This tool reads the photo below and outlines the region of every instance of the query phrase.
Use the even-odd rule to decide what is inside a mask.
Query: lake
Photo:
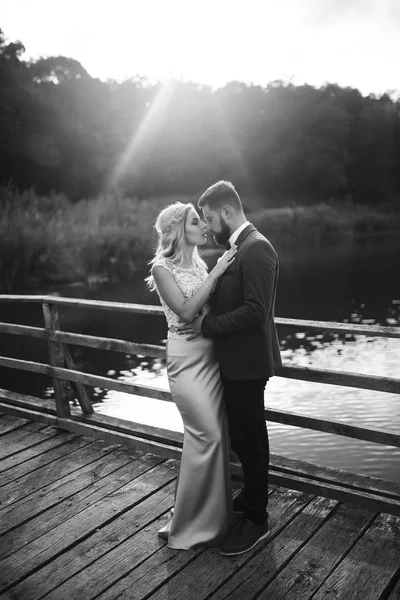
[[[279,317],[361,323],[400,325],[400,240],[397,235],[379,238],[364,238],[318,248],[302,249],[277,247],[281,260],[276,312]],[[273,377],[267,384],[264,403],[270,407],[400,432],[400,399],[399,395]],[[400,340],[289,329],[280,327],[278,331],[284,364],[324,368],[383,376],[400,377]],[[268,423],[272,453],[393,480],[400,481],[400,449],[273,423]],[[126,315],[96,310],[60,308],[61,329],[93,335],[105,336],[152,344],[165,343],[166,327],[164,318],[144,315]],[[167,388],[165,365],[158,359],[73,347],[72,353],[78,368],[96,374]],[[178,411],[173,404],[95,388],[90,394],[98,412],[160,427],[183,431]],[[37,292],[90,299],[148,304],[158,304],[157,296],[146,290],[143,281],[145,273],[139,273],[124,283],[98,281],[88,285],[59,286],[56,290],[43,289]],[[53,393],[47,377],[1,369],[2,387],[42,397],[51,397]],[[47,362],[47,348],[43,341],[2,334],[0,338],[0,353],[5,355]],[[43,326],[41,312],[38,306],[1,305],[2,320]],[[206,259],[211,266],[217,257],[212,256]]]

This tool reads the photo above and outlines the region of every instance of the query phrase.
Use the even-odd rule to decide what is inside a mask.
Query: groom
[[[217,243],[229,247],[235,243],[238,248],[235,260],[218,281],[210,300],[211,312],[200,316],[192,323],[193,329],[205,337],[213,339],[222,377],[224,398],[227,412],[232,449],[240,460],[243,470],[244,486],[242,492],[234,501],[234,509],[243,513],[242,519],[231,531],[227,539],[221,544],[221,554],[227,556],[242,554],[255,546],[269,535],[267,506],[268,498],[269,443],[264,414],[264,390],[268,380],[282,364],[274,319],[274,308],[279,266],[277,254],[270,242],[247,221],[239,196],[231,182],[219,181],[207,189],[197,203]]]

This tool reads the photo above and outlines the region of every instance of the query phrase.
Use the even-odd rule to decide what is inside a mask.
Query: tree
[[[399,193],[400,185],[400,103],[389,95],[365,97],[357,90],[330,83],[318,89],[308,85],[297,86],[277,80],[264,86],[234,81],[217,90],[186,81],[154,82],[140,76],[121,82],[111,80],[104,82],[91,77],[78,60],[62,56],[43,57],[27,62],[23,60],[24,48],[21,42],[7,42],[0,30],[0,183],[12,183],[21,189],[34,186],[38,192],[64,191],[72,200],[93,196],[115,187],[140,196],[180,192],[197,192],[217,179],[232,179],[242,191],[255,192],[261,197],[268,197],[268,204],[318,202],[332,198],[352,198],[359,203],[378,203]]]

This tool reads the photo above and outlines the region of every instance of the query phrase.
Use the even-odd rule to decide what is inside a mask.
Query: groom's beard
[[[214,233],[213,236],[215,240],[218,245],[223,246],[227,243],[229,239],[231,234],[230,230],[228,226],[225,222],[221,220],[221,231],[217,233]]]

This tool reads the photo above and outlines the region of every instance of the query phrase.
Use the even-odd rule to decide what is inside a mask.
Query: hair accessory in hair
[[[173,213],[173,214],[170,221],[169,222],[166,226],[162,228],[162,234],[166,234],[167,233],[171,230],[173,226],[182,221],[185,216],[186,212],[190,207],[188,205],[184,205],[182,206],[178,206]]]

